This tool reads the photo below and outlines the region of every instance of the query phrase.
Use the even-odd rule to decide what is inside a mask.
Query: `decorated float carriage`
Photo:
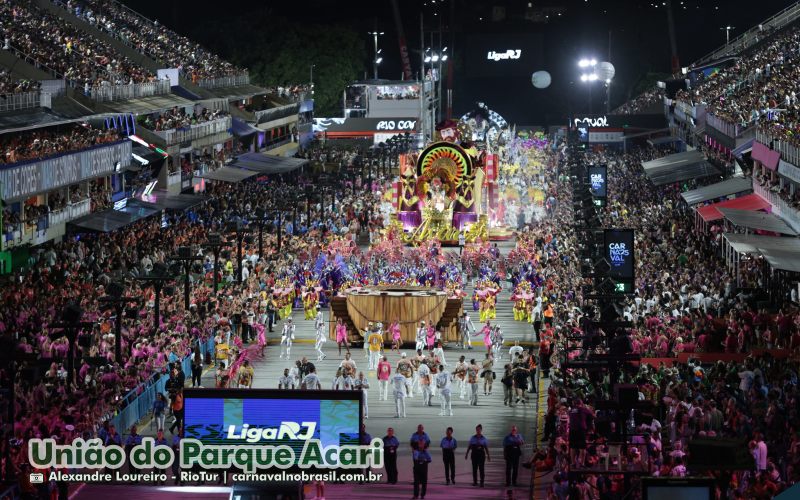
[[[485,190],[487,154],[480,151],[470,142],[459,143],[460,134],[457,122],[449,121],[441,124],[437,129],[437,141],[430,144],[417,156],[407,155],[401,160],[399,180],[395,183],[395,225],[402,230],[402,241],[407,244],[419,244],[426,241],[437,240],[443,244],[458,244],[459,234],[463,233],[465,240],[471,242],[488,239],[488,222],[483,195]]]

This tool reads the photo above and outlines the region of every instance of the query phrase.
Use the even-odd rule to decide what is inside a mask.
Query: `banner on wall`
[[[118,168],[123,168],[129,166],[132,156],[132,143],[128,139],[117,143],[100,145],[90,149],[43,160],[10,167],[0,170],[0,183],[3,188],[3,200],[15,200],[46,192],[56,188],[73,184],[86,180],[113,173]]]
[[[782,159],[778,162],[778,172],[779,174],[792,180],[792,181],[800,183],[800,168]]]
[[[180,85],[180,70],[177,68],[170,68],[166,69],[157,69],[157,76],[159,80],[168,79],[170,80],[170,84],[172,87]]]

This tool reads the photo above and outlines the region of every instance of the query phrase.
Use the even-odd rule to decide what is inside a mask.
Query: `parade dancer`
[[[492,339],[494,330],[488,320],[485,325],[480,332],[484,337],[483,341],[486,348],[487,352],[491,352],[493,344],[493,340]]]
[[[318,311],[316,316],[315,323],[316,334],[315,349],[318,354],[317,360],[320,361],[326,358],[326,355],[323,353],[322,348],[323,344],[327,341],[326,336],[324,330],[325,324],[322,311]]]
[[[412,395],[417,392],[421,393],[422,391],[420,386],[419,371],[420,366],[425,362],[426,358],[422,350],[418,350],[416,356],[413,357],[411,361],[414,370],[410,393]]]
[[[403,374],[409,381],[413,375],[414,371],[413,365],[410,359],[408,359],[406,353],[402,353],[401,358],[398,362],[396,367],[397,371]],[[408,393],[408,397],[413,397],[413,392]]]
[[[439,372],[436,377],[435,381],[436,387],[438,390],[441,407],[440,416],[453,416],[451,400],[451,389],[452,375],[446,371],[444,365],[439,365]]]
[[[432,353],[435,343],[437,335],[436,329],[431,319],[428,320],[425,339],[426,341],[426,345],[429,353],[433,354]]]
[[[370,356],[369,352],[369,344],[368,339],[374,329],[373,323],[369,321],[367,326],[364,330],[362,334],[363,340],[363,349],[365,353],[365,359],[369,360]]]
[[[281,339],[281,358],[289,359],[292,343],[295,338],[295,326],[293,323],[292,318],[288,318],[283,328]]]
[[[415,351],[420,351],[425,349],[427,337],[427,329],[424,321],[420,321],[420,326],[417,331],[416,340]]]
[[[368,337],[367,341],[369,348],[369,361],[368,370],[376,370],[381,357],[381,352],[383,348],[383,337],[379,330],[375,330]]]
[[[406,418],[405,400],[408,390],[408,380],[398,369],[392,380],[392,384],[395,398],[396,410],[396,418]]]
[[[456,364],[456,368],[454,372],[458,382],[459,394],[459,399],[464,399],[466,395],[467,386],[466,381],[467,364],[465,360],[465,356],[461,356],[458,363]]]
[[[499,325],[494,326],[493,338],[492,336],[493,345],[492,348],[494,357],[498,361],[502,359],[503,335]]]
[[[368,394],[369,384],[368,380],[364,376],[363,371],[360,371],[358,377],[354,383],[354,389],[362,391],[363,397],[364,418],[367,419],[368,417]]]
[[[423,402],[423,406],[431,406],[431,371],[426,362],[420,364],[417,372],[418,374],[418,380],[421,387]]]
[[[388,395],[388,390],[389,380],[391,377],[391,366],[386,356],[384,356],[378,364],[377,373],[379,384],[379,400],[387,401]]]
[[[305,292],[302,295],[303,302],[305,315],[305,319],[314,319],[317,311],[318,299],[318,295],[316,291],[313,286],[309,286]]]
[[[459,329],[461,337],[461,348],[472,349],[471,344],[471,337],[475,332],[475,328],[467,312],[464,312],[460,320]]]
[[[445,357],[443,347],[441,342],[438,342],[436,347],[433,350],[433,355],[435,366],[440,364],[446,367],[448,366]]]
[[[337,322],[335,330],[336,335],[336,339],[338,346],[339,356],[341,356],[342,345],[344,345],[348,354],[350,353],[349,348],[349,343],[347,337],[347,329],[343,322],[342,318],[337,318]]]
[[[392,350],[396,350],[399,352],[401,344],[401,330],[399,322],[396,319],[391,325],[389,329],[390,334],[392,339]]]
[[[267,342],[265,334],[266,327],[262,324],[256,324],[257,335],[257,339],[260,351],[260,354],[263,358],[265,349]]]
[[[480,371],[480,367],[476,364],[475,359],[471,359],[466,371],[467,375],[467,381],[470,385],[470,405],[477,406],[478,396],[478,375]]]

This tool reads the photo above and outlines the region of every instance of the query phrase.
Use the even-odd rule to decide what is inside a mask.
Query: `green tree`
[[[271,17],[269,10],[260,10],[234,19],[215,19],[194,28],[194,34],[201,43],[203,38],[217,40],[216,44],[208,47],[235,64],[249,69],[252,81],[256,84],[270,86],[276,85],[308,83],[311,77],[311,65],[313,65],[315,116],[342,116],[342,93],[346,86],[363,75],[366,50],[364,39],[349,27],[340,25],[319,25],[289,21],[285,19]]]

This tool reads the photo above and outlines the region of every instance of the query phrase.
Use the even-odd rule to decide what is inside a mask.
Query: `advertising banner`
[[[606,229],[604,232],[604,256],[611,266],[609,273],[610,277],[617,280],[633,282],[635,278],[634,255],[634,231],[631,229]]]
[[[300,458],[305,445],[312,440],[318,440],[321,447],[359,445],[361,405],[361,391],[330,391],[231,389],[214,390],[210,389],[195,390],[187,389],[185,393],[185,438],[199,440],[203,445],[248,446],[266,445],[277,446],[287,446],[295,451],[295,456]]]
[[[0,170],[0,181],[2,185],[4,201],[24,198],[85,180],[113,173],[117,167],[123,168],[129,166],[132,156],[132,144],[128,139],[117,143],[100,145],[87,150],[14,166],[9,166]]]
[[[779,174],[792,180],[792,181],[800,183],[800,168],[782,159],[778,163],[778,172]]]
[[[588,179],[590,188],[593,196],[599,198],[605,199],[607,196],[607,165],[603,164],[599,165],[590,165],[588,168]]]

